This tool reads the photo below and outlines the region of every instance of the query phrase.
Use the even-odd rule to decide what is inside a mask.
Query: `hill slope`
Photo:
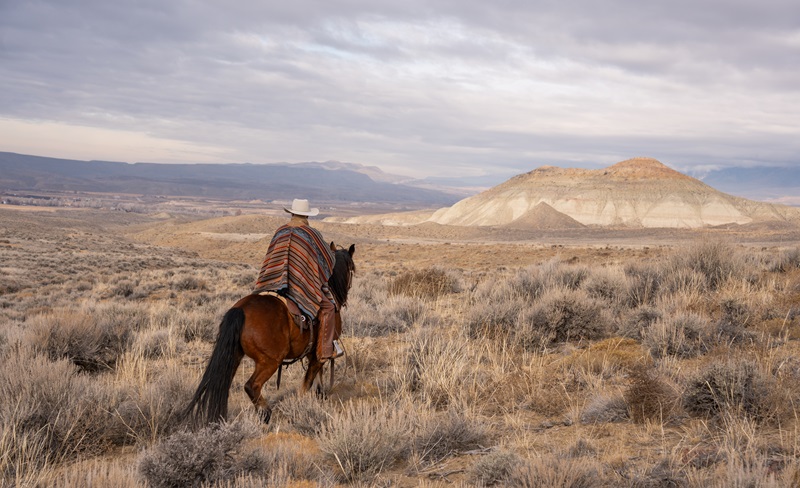
[[[460,201],[451,207],[441,209],[433,214],[430,221],[442,224],[470,226],[509,225],[518,221],[521,226],[529,214],[542,203],[584,225],[650,227],[693,228],[726,224],[745,224],[757,222],[794,220],[800,213],[794,208],[751,201],[722,193],[696,179],[671,169],[655,159],[645,158],[634,158],[601,170],[565,169],[546,166],[514,177],[504,183],[479,194]]]

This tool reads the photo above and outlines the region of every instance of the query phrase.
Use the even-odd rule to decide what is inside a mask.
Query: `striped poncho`
[[[278,228],[270,244],[253,291],[278,291],[286,289],[286,295],[296,303],[302,311],[312,317],[317,317],[321,301],[325,295],[323,289],[332,273],[334,256],[318,231],[307,225],[294,226],[286,224]]]

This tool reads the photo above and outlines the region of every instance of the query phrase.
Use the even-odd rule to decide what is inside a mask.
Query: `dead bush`
[[[177,368],[165,368],[144,385],[139,388],[123,391],[113,409],[114,418],[125,428],[126,443],[138,443],[143,444],[154,442],[163,436],[170,434],[182,427],[182,413],[191,398],[195,385],[191,378]]]
[[[409,436],[412,426],[404,409],[398,406],[392,407],[385,404],[371,405],[365,402],[352,402],[345,405],[342,411],[336,414],[324,424],[318,436],[320,449],[329,455],[332,462],[339,466],[341,479],[350,483],[361,481],[371,481],[381,472],[409,454],[412,446]]]
[[[509,299],[501,301],[494,301],[475,303],[468,309],[464,324],[468,336],[472,338],[490,338],[501,340],[506,340],[513,335],[515,330],[519,327],[523,312],[529,307],[520,299]]]
[[[624,269],[627,280],[627,303],[632,308],[653,304],[661,288],[663,278],[663,274],[661,268],[654,264],[647,263],[643,264],[627,264]]]
[[[311,436],[319,433],[323,425],[330,417],[326,409],[317,397],[309,395],[291,395],[282,399],[275,405],[275,409],[280,413],[287,423],[302,434]]]
[[[721,316],[710,334],[709,341],[714,345],[722,345],[729,346],[733,345],[752,344],[756,339],[756,334],[752,331],[748,330],[748,325],[752,322],[754,314],[746,303],[741,300],[734,298],[724,298],[720,304],[720,308]]]
[[[259,451],[246,449],[242,443],[246,440],[254,437],[260,432],[256,425],[246,421],[239,420],[230,423],[214,424],[196,432],[181,431],[172,435],[142,453],[139,458],[138,471],[152,487],[160,488],[198,487],[204,483],[211,483],[231,478],[241,474],[265,471],[266,460]]]
[[[637,340],[643,340],[647,330],[657,321],[662,318],[663,314],[659,309],[648,305],[644,305],[634,309],[622,324],[617,332],[621,336]]]
[[[439,462],[449,456],[464,450],[474,449],[482,444],[486,439],[488,430],[483,423],[479,423],[476,419],[453,409],[423,418],[422,425],[417,428],[414,444],[414,448],[418,458],[427,463],[434,464]]]
[[[83,454],[97,454],[122,441],[124,432],[113,419],[106,407],[114,402],[113,393],[89,376],[80,374],[78,368],[68,360],[63,359],[52,361],[17,343],[0,361],[0,427],[10,435],[3,438],[6,445],[3,456],[11,456],[16,459],[3,459],[3,464],[21,469],[40,469],[44,464],[69,460]],[[24,457],[34,447],[39,453],[33,465],[18,465],[16,456]]]
[[[682,358],[690,358],[706,352],[707,348],[706,342],[710,333],[710,326],[707,320],[695,314],[682,313],[674,316],[658,320],[644,331],[642,342],[644,346],[648,348],[653,358],[660,358],[671,356]]]
[[[120,325],[98,320],[93,315],[80,311],[64,309],[33,317],[29,322],[31,343],[37,350],[46,354],[53,360],[67,358],[83,370],[90,372],[112,369],[118,358],[127,348],[131,339],[131,330]]]
[[[567,458],[550,456],[528,460],[515,469],[510,478],[510,485],[523,488],[546,487],[583,488],[592,488],[604,486],[604,481],[600,478],[602,471],[598,464],[587,458]]]
[[[642,423],[649,421],[664,421],[672,417],[678,406],[678,392],[661,378],[654,369],[639,367],[632,370],[630,374],[630,384],[623,395],[633,422]]]
[[[393,294],[402,294],[410,297],[426,299],[426,298],[435,299],[447,294],[460,292],[460,287],[459,280],[455,277],[453,273],[438,267],[434,267],[426,269],[404,272],[392,280],[388,287],[388,291]]]
[[[406,361],[406,366],[403,370],[404,375],[402,379],[408,390],[423,399],[425,403],[437,408],[441,408],[456,403],[466,395],[474,394],[474,389],[466,388],[475,380],[476,369],[472,366],[474,362],[466,345],[431,329],[418,329],[410,340]]]
[[[583,287],[592,298],[602,300],[610,304],[615,305],[623,302],[626,297],[627,289],[627,283],[624,274],[618,270],[611,270],[604,267],[599,269],[593,269],[584,282]]]
[[[174,337],[170,330],[164,329],[153,330],[140,332],[134,341],[133,348],[144,357],[148,359],[155,359],[166,356],[180,353],[185,347],[185,343],[182,337]]]
[[[669,459],[664,459],[648,469],[641,475],[636,475],[632,478],[630,486],[633,488],[651,488],[672,487],[677,488],[688,487],[689,483],[686,474]]]
[[[624,422],[629,419],[628,407],[623,396],[618,394],[613,394],[603,393],[594,396],[587,404],[581,414],[580,421],[585,424],[606,423]]]
[[[779,273],[785,273],[794,269],[800,268],[800,248],[793,248],[791,249],[787,249],[776,255],[772,255],[770,260],[767,265],[767,269],[772,272]]]
[[[701,241],[687,247],[674,255],[671,262],[673,269],[687,268],[696,272],[704,277],[707,290],[718,290],[725,280],[741,278],[747,271],[745,262],[735,248],[729,244],[719,241]]]
[[[740,359],[729,359],[722,361],[718,360],[710,364],[688,383],[683,398],[683,405],[687,412],[701,416],[714,417],[726,412],[736,412],[747,415],[755,419],[763,419],[767,414],[770,406],[765,403],[770,396],[771,381],[761,373],[756,364],[752,361]]]
[[[424,304],[418,299],[403,295],[390,295],[379,301],[371,302],[358,301],[349,303],[343,311],[343,322],[346,328],[346,332],[357,337],[370,337],[383,336],[393,333],[405,332],[414,324],[426,318],[426,309]]]
[[[510,480],[512,476],[525,462],[521,456],[514,452],[507,449],[498,449],[480,457],[477,461],[468,468],[467,475],[470,481],[476,485],[481,486],[491,486],[501,484],[506,484]]]
[[[611,320],[607,311],[601,302],[591,298],[584,290],[561,290],[557,289],[545,293],[534,305],[528,323],[523,323],[523,327],[528,326],[543,332],[550,337],[552,342],[561,342],[599,339],[607,335],[611,327]]]
[[[193,291],[205,291],[209,289],[207,282],[204,280],[191,275],[186,275],[175,278],[170,285],[172,289],[178,292]]]

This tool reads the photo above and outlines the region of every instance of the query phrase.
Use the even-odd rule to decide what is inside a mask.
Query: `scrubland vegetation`
[[[200,377],[222,315],[235,300],[249,292],[257,271],[253,265],[205,260],[185,251],[132,243],[91,226],[50,224],[13,224],[0,231],[0,474],[3,486],[335,486],[352,486],[768,487],[797,486],[800,482],[799,407],[800,397],[800,249],[743,248],[717,240],[702,240],[644,259],[597,264],[585,259],[573,263],[557,254],[534,266],[486,270],[439,267],[399,270],[393,266],[357,273],[345,317],[346,368],[337,360],[336,384],[322,395],[295,395],[303,367],[288,368],[278,393],[272,380],[264,390],[276,410],[268,427],[258,421],[241,387],[253,368],[246,360],[234,382],[228,423],[191,431],[179,417]]]

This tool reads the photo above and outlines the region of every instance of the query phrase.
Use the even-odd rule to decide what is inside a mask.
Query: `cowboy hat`
[[[319,214],[319,208],[309,208],[309,201],[305,199],[294,199],[292,203],[292,207],[288,208],[284,207],[285,211],[294,215],[307,216],[305,217],[315,216]]]

